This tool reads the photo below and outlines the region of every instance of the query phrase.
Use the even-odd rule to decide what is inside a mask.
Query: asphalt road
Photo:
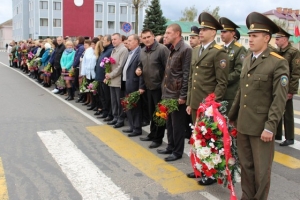
[[[0,160],[2,164],[4,176],[1,176],[1,164],[0,168],[0,198],[13,200],[64,199],[76,200],[81,199],[159,199],[163,200],[172,199],[205,199],[218,200],[229,199],[229,190],[216,184],[211,186],[203,187],[198,186],[196,181],[186,178],[184,173],[191,172],[191,166],[187,154],[181,159],[172,163],[167,163],[163,161],[164,156],[156,154],[156,150],[148,149],[149,142],[142,142],[137,138],[129,138],[119,129],[112,129],[93,116],[93,112],[87,111],[85,107],[72,101],[68,102],[64,100],[65,96],[55,95],[50,92],[53,88],[45,89],[17,69],[13,69],[7,66],[8,62],[6,53],[0,52],[0,72],[1,76],[0,83]],[[300,155],[298,147],[281,147],[276,143],[276,155],[272,170],[272,181],[269,198],[273,200],[300,200]],[[298,98],[294,100],[295,110],[300,112],[300,102]],[[235,188],[238,197],[242,196],[239,183]],[[148,127],[145,127],[143,135],[147,134]],[[300,140],[300,136],[296,134],[296,140]],[[300,115],[295,115],[295,117],[300,119]],[[298,122],[295,127],[300,128]],[[189,149],[187,144],[186,151]]]

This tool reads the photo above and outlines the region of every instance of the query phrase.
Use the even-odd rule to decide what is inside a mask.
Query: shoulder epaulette
[[[239,47],[243,46],[239,43],[237,42],[236,42],[233,44]]]
[[[221,49],[223,48],[219,45],[217,43],[216,45],[215,43],[214,47],[220,50]]]
[[[269,53],[275,57],[279,58],[280,59],[285,59],[283,57],[278,54],[274,52],[271,52]]]

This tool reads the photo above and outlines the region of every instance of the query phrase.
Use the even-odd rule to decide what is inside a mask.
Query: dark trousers
[[[161,100],[162,93],[161,89],[156,89],[158,90],[147,90],[147,94],[149,110],[150,117],[151,121],[150,128],[150,135],[149,133],[148,137],[153,138],[153,141],[158,143],[162,143],[162,138],[163,140],[165,130],[165,126],[156,126],[155,122],[153,120],[153,115],[155,111],[156,107],[156,106]]]
[[[285,139],[289,140],[294,139],[294,114],[293,105],[293,101],[294,100],[291,99],[287,100],[284,115],[283,115]],[[276,136],[277,137],[282,137],[282,119],[281,119],[278,125]]]
[[[55,76],[54,81],[55,83],[61,75],[62,70],[61,67],[55,67],[55,73],[54,78]]]
[[[133,131],[133,133],[142,133],[142,108],[141,103],[139,100],[137,103],[137,107],[135,107],[127,111],[126,112],[129,123],[130,129],[134,130]]]
[[[142,121],[148,123],[150,122],[150,117],[148,105],[147,91],[146,91],[141,95],[140,96],[140,100],[139,100],[141,103],[142,117]]]
[[[186,105],[179,105],[178,107],[178,111],[174,111],[168,115],[167,124],[167,131],[168,143],[167,150],[171,150],[174,155],[178,156],[182,156],[183,154],[184,149],[185,129],[185,118],[182,116],[185,116],[186,110]]]
[[[191,124],[193,124],[191,115],[188,115],[185,111],[184,117],[185,115],[185,138],[190,139],[191,135],[192,135],[192,131],[193,131],[190,125]]]
[[[237,138],[237,145],[238,156],[240,161],[241,171],[241,185],[243,193],[241,199],[244,200],[254,199],[261,200],[267,200],[270,187],[270,181],[272,164],[274,156],[274,141],[269,142],[265,142],[261,140],[260,136],[252,136],[244,134],[238,133]]]
[[[74,68],[74,79],[73,83],[74,87],[75,90],[79,90],[79,68]]]
[[[114,120],[117,120],[119,124],[120,123],[124,122],[124,118],[123,109],[120,102],[120,98],[124,97],[125,96],[121,94],[125,92],[122,92],[120,87],[110,87],[111,103],[112,113]]]
[[[111,104],[110,87],[106,84],[102,82],[99,82],[99,91],[100,89],[99,93],[100,99],[102,106],[102,111],[104,115],[109,114],[107,115],[112,116]]]

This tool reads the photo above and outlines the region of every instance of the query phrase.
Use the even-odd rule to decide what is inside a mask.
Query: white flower
[[[213,148],[215,147],[214,144],[214,143],[210,142],[209,145],[212,149]]]
[[[204,159],[210,156],[211,152],[211,148],[207,147],[202,147],[201,149],[197,150],[197,153],[201,159]]]
[[[235,162],[235,158],[231,157],[230,159],[229,157],[228,164],[230,165],[234,165],[236,161]]]
[[[236,171],[234,173],[236,182],[241,182],[241,178],[240,174]]]
[[[216,165],[223,162],[222,161],[222,160],[220,155],[218,154],[214,155],[212,158],[212,162]]]
[[[209,170],[214,168],[215,164],[211,161],[204,161],[204,162]]]
[[[216,142],[215,141],[212,137],[211,140],[212,142]]]
[[[219,154],[222,155],[224,155],[224,149],[223,148],[219,150]]]
[[[209,117],[212,117],[213,115],[213,111],[212,106],[211,106],[207,108],[205,112],[205,115]]]
[[[198,140],[194,142],[195,148],[199,148],[202,147],[201,144],[202,143]]]
[[[206,130],[205,126],[201,126],[201,131],[204,136],[207,132],[207,128]]]
[[[202,165],[198,163],[195,164],[195,165],[198,170],[201,171],[202,167]]]

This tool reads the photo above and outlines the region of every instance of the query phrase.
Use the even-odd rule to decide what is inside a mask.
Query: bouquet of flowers
[[[75,72],[73,68],[70,70],[69,69],[68,76],[71,77],[75,76]]]
[[[83,93],[90,92],[88,88],[87,89],[88,84],[85,77],[83,77],[82,82],[79,89],[80,93]]]
[[[166,124],[166,120],[167,120],[169,114],[176,110],[178,110],[178,103],[177,99],[164,99],[158,103],[156,107],[156,111],[154,112],[153,119],[157,126],[162,126]]]
[[[10,52],[9,56],[9,60],[12,61],[13,57],[13,56]]]
[[[133,92],[127,95],[123,98],[121,100],[121,104],[123,108],[124,111],[127,111],[135,107],[137,107],[137,102],[139,101],[140,97],[140,92],[138,91],[134,91],[136,92]]]
[[[62,77],[64,76],[60,76],[58,80],[55,82],[57,83],[55,83],[58,89],[64,89],[66,87],[64,78]]]
[[[50,75],[52,72],[51,64],[49,62],[46,67],[44,67],[43,71],[46,75]]]
[[[99,81],[94,81],[88,85],[87,88],[88,90],[89,88],[89,91],[93,93],[95,95],[97,92],[97,88],[99,83],[97,82]]]
[[[110,73],[111,71],[111,65],[116,63],[117,62],[113,59],[115,58],[109,57],[110,58],[104,57],[101,62],[100,64],[100,68],[101,67],[105,68],[105,73]],[[107,79],[106,84],[108,84],[111,82],[108,80]]]
[[[34,58],[34,54],[31,52],[29,52],[28,56],[27,54],[28,60],[32,60]]]
[[[190,156],[191,162],[196,176],[202,176],[202,174],[209,178],[216,178],[218,183],[228,187],[231,191],[231,199],[236,199],[233,187],[234,184],[239,181],[240,174],[239,163],[237,153],[236,134],[236,130],[229,124],[229,120],[225,114],[226,110],[227,102],[224,101],[220,103],[215,102],[215,94],[210,94],[199,107],[197,111],[197,116],[195,124],[193,128],[194,130],[190,140],[191,147]]]
[[[13,62],[17,63],[18,61],[18,57],[15,57],[13,61]]]

